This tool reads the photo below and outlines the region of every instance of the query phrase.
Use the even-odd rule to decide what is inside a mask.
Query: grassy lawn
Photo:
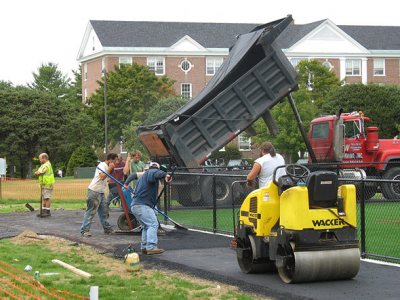
[[[56,289],[88,297],[91,286],[99,286],[99,299],[209,299],[256,299],[255,295],[247,295],[238,291],[236,287],[222,285],[218,283],[198,279],[179,273],[168,272],[142,269],[136,272],[128,272],[127,267],[122,261],[97,253],[95,249],[82,245],[73,244],[61,239],[55,238],[38,236],[31,232],[25,232],[17,237],[6,240],[0,240],[0,260],[20,270],[24,270],[25,266],[30,265],[33,269],[26,273],[30,275],[33,283],[33,276],[35,271],[40,271],[39,281],[48,290]],[[92,278],[83,278],[60,266],[51,262],[54,259],[58,259],[75,267],[92,274]],[[0,277],[6,279],[11,277],[10,270],[0,270]],[[10,290],[21,298],[22,295],[16,288]],[[44,296],[38,290],[36,293],[40,299],[49,299]],[[0,288],[6,288],[3,281],[0,281]],[[4,295],[0,291],[0,299]],[[24,284],[21,288],[27,288]]]
[[[366,252],[368,253],[396,257],[400,258],[400,203],[387,202],[389,203],[367,203],[365,207],[366,247]]]

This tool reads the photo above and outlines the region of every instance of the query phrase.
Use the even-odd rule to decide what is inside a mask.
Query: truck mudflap
[[[170,156],[177,164],[189,167],[197,167],[206,160],[209,155],[224,146],[253,123],[269,109],[275,105],[292,91],[297,89],[296,74],[292,66],[277,44],[276,39],[292,21],[292,16],[282,19],[256,27],[253,31],[240,36],[231,50],[229,55],[217,73],[204,89],[196,97],[174,114],[157,124],[138,127],[139,138],[153,158]],[[153,133],[150,140],[149,132]]]

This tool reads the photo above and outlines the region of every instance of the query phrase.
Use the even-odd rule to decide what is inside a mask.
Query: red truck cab
[[[368,126],[370,119],[364,116],[362,112],[353,112],[351,113],[344,113],[339,116],[333,115],[325,116],[314,119],[311,124],[308,136],[312,148],[315,154],[317,162],[342,162],[349,163],[342,166],[342,168],[351,169],[353,168],[364,169],[367,176],[374,175],[379,175],[386,179],[400,180],[400,140],[396,139],[379,139],[378,128],[374,126]],[[400,198],[400,184],[385,184],[381,187],[386,198]],[[352,162],[357,163],[352,166]]]

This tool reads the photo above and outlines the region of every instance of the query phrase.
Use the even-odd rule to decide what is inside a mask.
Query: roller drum
[[[284,266],[278,268],[279,275],[284,282],[289,283],[296,282],[319,281],[326,280],[349,279],[356,276],[360,267],[360,252],[358,248],[349,248],[347,249],[336,249],[320,251],[302,251],[294,252],[294,261],[293,259],[293,253],[290,259],[285,260]]]

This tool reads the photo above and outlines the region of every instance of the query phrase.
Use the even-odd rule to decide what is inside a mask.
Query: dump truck
[[[291,16],[256,27],[251,32],[240,35],[224,62],[216,74],[199,94],[182,108],[161,122],[148,126],[142,126],[138,128],[139,139],[150,154],[151,159],[186,168],[190,171],[196,172],[212,153],[217,151],[227,144],[244,131],[249,129],[254,122],[261,117],[271,131],[276,132],[276,127],[271,116],[270,109],[282,100],[298,87],[296,79],[296,72],[277,44],[276,39],[283,30],[293,21]],[[180,176],[177,171],[173,184],[179,185],[177,199],[183,206],[205,205],[212,204],[212,195],[210,189],[212,177],[206,176],[194,177]],[[227,205],[231,203],[231,183],[235,178],[218,177],[216,183],[217,197],[217,205]],[[240,191],[233,197],[242,200]],[[184,189],[190,185],[191,189]],[[194,187],[199,187],[197,191]]]

